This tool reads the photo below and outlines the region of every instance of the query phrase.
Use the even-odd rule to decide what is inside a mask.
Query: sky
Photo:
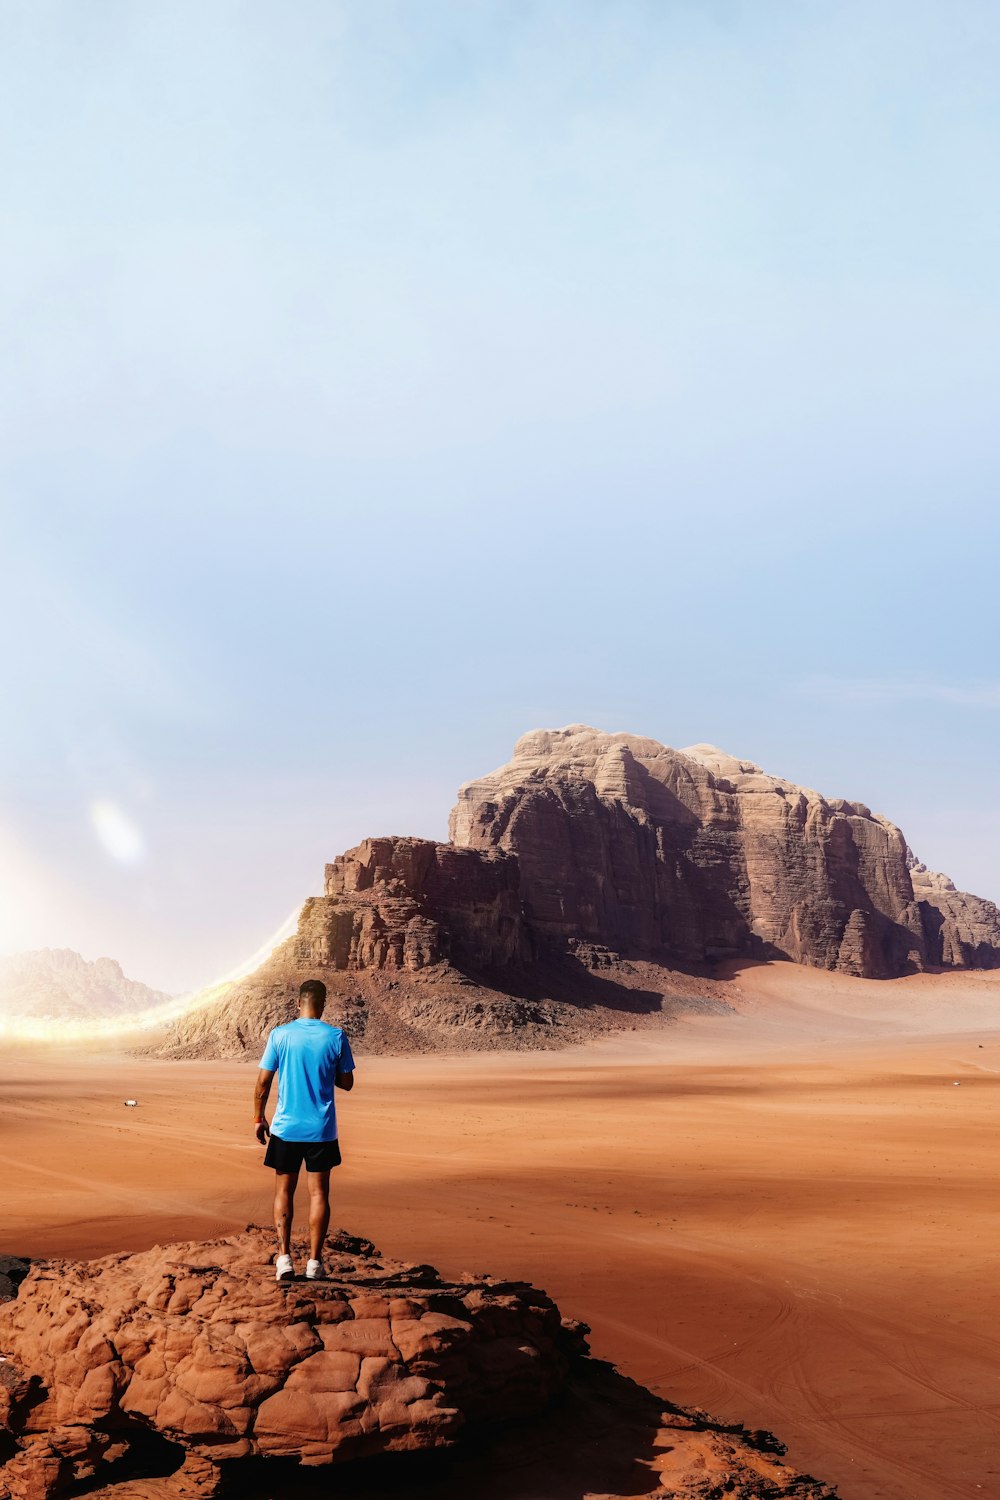
[[[985,3],[674,0],[160,2],[0,0],[0,569],[0,953],[53,945],[118,958],[129,975],[174,993],[208,983],[240,963],[322,886],[323,863],[369,834],[445,835],[457,786],[504,763],[524,731],[579,722],[682,746],[706,740],[830,796],[856,798],[899,823],[919,857],[974,892],[1000,900],[1000,813],[996,810],[998,473],[1000,10]]]

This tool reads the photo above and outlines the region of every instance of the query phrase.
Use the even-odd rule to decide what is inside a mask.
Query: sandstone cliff
[[[374,838],[339,856],[325,868],[324,898],[307,900],[300,918],[300,947],[307,947],[309,960],[341,969],[419,969],[447,959],[457,966],[506,965],[535,956],[530,931],[523,918],[517,861],[502,850],[474,851],[419,838]]]
[[[965,894],[917,861],[898,826],[858,801],[825,797],[703,743],[678,751],[648,738],[574,725],[522,735],[508,764],[461,787],[449,819],[448,842],[397,836],[367,839],[326,866],[323,894],[304,902],[297,933],[219,1004],[191,1014],[173,1029],[163,1049],[170,1055],[257,1056],[268,1027],[289,1018],[301,979],[320,974],[331,991],[331,1012],[368,1050],[553,1045],[613,1027],[654,1025],[682,1009],[726,1006],[726,988],[707,984],[716,960],[734,956],[780,958],[860,976],[886,978],[929,968],[1000,965],[1000,914],[993,903]]]
[[[958,891],[947,875],[931,871],[910,852],[908,861],[913,888],[921,910],[926,956],[933,967],[994,968],[1000,963],[997,934],[1000,930],[1000,911],[994,903],[974,895]]]
[[[726,955],[785,956],[799,962],[871,977],[890,977],[936,964],[1000,963],[1000,922],[992,904],[912,883],[910,853],[900,828],[859,802],[827,798],[704,743],[677,751],[652,740],[575,725],[563,729],[534,731],[518,740],[512,761],[491,774],[461,786],[449,823],[449,838],[458,846],[517,854],[526,916],[535,928],[555,938],[589,936],[621,951],[697,962]]]
[[[0,1500],[52,1500],[65,1493],[133,1493],[132,1475],[142,1475],[139,1494],[173,1500],[219,1494],[372,1496],[433,1494],[441,1500],[516,1500],[532,1493],[635,1495],[637,1470],[677,1500],[709,1500],[713,1495],[836,1500],[831,1488],[782,1464],[783,1446],[769,1434],[723,1424],[655,1397],[587,1354],[587,1325],[564,1317],[546,1293],[526,1283],[470,1274],[446,1281],[432,1267],[385,1259],[368,1241],[339,1230],[329,1236],[328,1280],[276,1283],[273,1272],[274,1232],[251,1225],[245,1231],[205,1242],[183,1242],[86,1261],[46,1260],[31,1266],[0,1313]],[[379,1458],[416,1453],[439,1456],[434,1470],[402,1460],[389,1470]],[[302,1262],[306,1242],[295,1238],[292,1249]]]

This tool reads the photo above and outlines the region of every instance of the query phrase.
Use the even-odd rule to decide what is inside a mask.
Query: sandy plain
[[[788,1445],[787,1462],[836,1485],[844,1500],[946,1500],[1000,1495],[1000,1196],[1000,973],[926,975],[886,982],[854,980],[781,963],[735,966],[726,975],[740,987],[736,1014],[693,1016],[656,1033],[626,1033],[561,1052],[358,1059],[357,1088],[338,1102],[344,1165],[334,1174],[334,1220],[403,1259],[532,1279],[593,1328],[592,1351],[666,1398],[774,1432]],[[255,1064],[155,1061],[53,1046],[8,1050],[0,1070],[0,1250],[37,1256],[85,1256],[226,1232],[270,1218],[271,1179],[249,1126]]]

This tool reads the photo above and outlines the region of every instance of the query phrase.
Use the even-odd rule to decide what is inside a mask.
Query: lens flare
[[[99,840],[108,853],[116,860],[125,864],[134,864],[140,862],[145,853],[145,841],[141,830],[131,817],[116,803],[110,799],[102,798],[91,802],[89,806],[90,820]]]

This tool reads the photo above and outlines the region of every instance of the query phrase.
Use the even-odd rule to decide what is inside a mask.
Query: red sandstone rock
[[[338,1231],[331,1239],[331,1281],[277,1284],[272,1276],[273,1233],[250,1226],[242,1233],[203,1243],[187,1242],[86,1262],[38,1261],[0,1314],[0,1500],[50,1500],[83,1480],[103,1500],[122,1494],[140,1500],[194,1500],[216,1494],[229,1464],[237,1478],[228,1490],[270,1500],[319,1491],[296,1482],[296,1473],[388,1452],[435,1450],[443,1461],[432,1489],[440,1500],[517,1500],[550,1492],[634,1496],[637,1471],[667,1500],[710,1500],[723,1494],[741,1500],[837,1500],[831,1488],[784,1465],[778,1440],[665,1402],[586,1354],[586,1325],[562,1317],[547,1295],[527,1284],[475,1277],[444,1283],[432,1268],[384,1260],[368,1242]],[[412,1494],[405,1469],[367,1484],[363,1464],[334,1488],[350,1497]],[[150,1434],[158,1435],[162,1478],[128,1479],[130,1455],[148,1455]],[[292,1471],[260,1459],[297,1463]]]
[[[533,957],[533,948],[522,917],[517,862],[503,851],[476,852],[419,838],[371,838],[326,865],[324,897],[308,899],[301,912],[296,952],[310,961],[342,969],[391,969],[415,971],[447,959],[455,964],[504,965]]]
[[[368,1051],[397,1051],[432,1047],[545,1046],[675,1009],[694,997],[675,969],[699,970],[725,956],[779,957],[860,976],[889,977],[934,966],[1000,965],[1000,914],[992,903],[960,892],[916,861],[897,825],[858,802],[826,798],[704,744],[677,751],[649,739],[575,725],[523,735],[509,763],[461,787],[449,820],[449,843],[406,837],[369,838],[326,865],[324,893],[304,902],[297,931],[255,974],[233,986],[222,1001],[180,1021],[162,1050],[169,1055],[258,1056],[268,1027],[291,1018],[300,981],[320,973],[334,996],[331,1012]]]
[[[15,1449],[0,1470],[2,1500],[46,1500],[122,1453],[144,1429],[152,1428],[184,1452],[180,1491],[213,1494],[224,1463],[241,1457],[285,1455],[311,1466],[371,1454],[448,1445],[467,1421],[508,1420],[542,1408],[562,1384],[569,1364],[585,1347],[583,1325],[564,1321],[549,1297],[526,1284],[477,1279],[454,1284],[441,1281],[432,1269],[384,1261],[369,1243],[341,1233],[332,1236],[331,1281],[278,1284],[273,1277],[273,1234],[251,1226],[243,1233],[204,1243],[183,1243],[86,1262],[47,1261],[34,1264],[15,1298],[0,1307],[0,1428]]]
[[[913,889],[921,910],[927,956],[931,965],[943,967],[993,968],[1000,962],[997,934],[1000,930],[1000,912],[994,903],[971,894],[957,891],[949,876],[930,870],[910,852],[908,862]]]
[[[925,963],[923,925],[907,869],[905,840],[894,824],[859,803],[823,797],[704,744],[680,752],[645,738],[574,725],[561,730],[536,731],[519,739],[511,763],[460,788],[449,824],[450,838],[464,847],[505,849],[518,856],[526,918],[551,938],[590,937],[624,953],[694,961],[735,954],[785,955],[799,962],[882,978]]]

